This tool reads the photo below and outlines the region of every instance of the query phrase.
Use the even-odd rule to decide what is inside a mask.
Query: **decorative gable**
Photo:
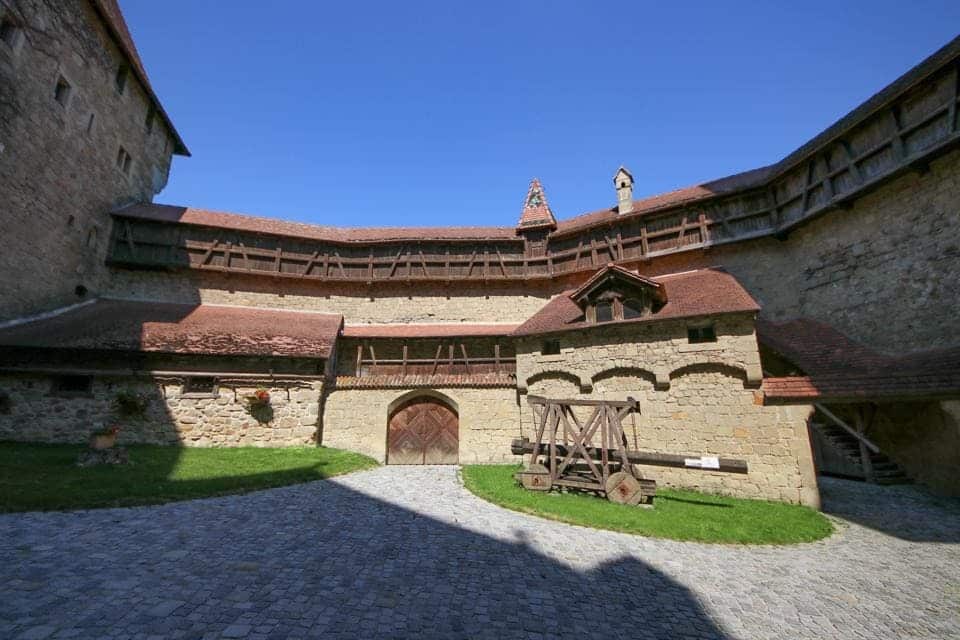
[[[640,318],[654,314],[666,304],[667,298],[664,286],[660,283],[613,264],[609,265],[598,272],[568,297],[581,308],[588,323],[599,323]]]
[[[535,177],[530,183],[519,221],[517,226],[520,231],[533,228],[555,228],[557,223],[555,218],[548,204],[544,190],[539,180]]]

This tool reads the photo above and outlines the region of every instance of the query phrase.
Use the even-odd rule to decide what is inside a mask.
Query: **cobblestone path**
[[[417,638],[814,638],[960,638],[960,501],[932,498],[911,487],[880,488],[850,482],[822,480],[826,510],[839,519],[839,533],[820,543],[782,547],[744,547],[672,542],[569,526],[506,511],[475,498],[462,487],[453,467],[385,467],[332,480],[235,496],[140,508],[0,515],[0,638]]]

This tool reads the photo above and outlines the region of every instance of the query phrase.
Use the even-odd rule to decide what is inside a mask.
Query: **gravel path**
[[[0,638],[390,638],[592,638],[960,638],[960,501],[932,498],[911,487],[879,488],[851,482],[823,480],[826,509],[839,518],[839,533],[820,543],[782,547],[743,547],[672,542],[575,527],[513,513],[481,501],[464,490],[452,467],[384,467],[335,479],[245,495],[142,508],[0,515]]]

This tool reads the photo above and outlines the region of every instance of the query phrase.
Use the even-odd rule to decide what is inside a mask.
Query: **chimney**
[[[618,214],[622,215],[631,212],[633,207],[633,177],[627,169],[621,166],[618,170],[613,178],[618,198]]]

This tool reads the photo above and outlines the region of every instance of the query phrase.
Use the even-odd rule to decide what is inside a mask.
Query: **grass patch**
[[[376,466],[375,460],[359,454],[323,447],[258,448],[188,448],[142,445],[128,446],[132,465],[79,468],[73,464],[85,445],[58,445],[0,442],[0,511],[58,510],[156,504],[172,501],[244,492],[317,480]]]
[[[520,487],[512,475],[521,468],[516,465],[471,465],[463,467],[462,474],[465,486],[477,496],[508,509],[572,524],[660,538],[715,543],[758,544],[781,544],[816,541],[830,535],[834,528],[821,513],[807,507],[757,500],[739,499],[671,489],[659,489],[653,510],[617,504],[588,494],[529,491]]]

